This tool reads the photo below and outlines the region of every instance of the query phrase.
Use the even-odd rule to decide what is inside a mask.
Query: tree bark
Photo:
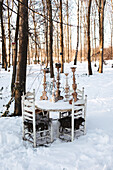
[[[95,12],[94,25],[94,39],[95,49],[94,52],[95,50],[94,55],[95,67],[96,65],[96,10]]]
[[[42,0],[43,7],[44,17],[44,26],[45,34],[44,32],[45,36],[45,40],[46,52],[46,67],[48,67],[48,61],[49,63],[48,58],[48,9],[46,12],[45,5],[46,5],[44,0]],[[46,14],[47,11],[47,16]],[[46,20],[46,18],[47,18],[47,19]]]
[[[83,13],[82,15],[83,10],[82,12],[83,5],[83,1],[81,1],[80,15],[80,61],[82,64],[82,17]]]
[[[87,33],[88,39],[88,74],[91,75],[92,75],[91,61],[91,59],[90,55],[91,51],[90,38],[90,18],[91,6],[92,0],[89,0],[88,9],[88,20],[87,18],[88,26],[88,35]]]
[[[100,51],[100,55],[99,66],[99,73],[103,73],[103,58],[104,44],[104,10],[106,2],[106,0],[100,0],[99,7],[99,31],[100,43],[99,47]]]
[[[57,25],[57,54],[58,64],[59,62],[59,28],[58,30],[59,26],[58,28],[58,22]]]
[[[69,25],[68,27],[69,21],[69,13],[68,4],[68,0],[67,1],[67,54],[68,64],[70,62],[69,53]]]
[[[112,48],[113,42],[113,13],[111,13],[111,61],[113,58],[113,46]],[[113,10],[113,1],[111,0],[112,12]]]
[[[8,60],[7,61],[8,65],[8,69],[10,67],[10,63],[11,49],[11,35],[10,22],[12,14],[12,10],[11,12],[10,14],[9,7],[9,1],[7,0],[7,5],[8,9],[7,7],[8,21],[8,36],[9,40],[8,49]],[[13,10],[13,0],[12,1],[12,8]]]
[[[6,47],[6,40],[4,27],[3,18],[3,2],[2,0],[1,4],[0,17],[1,21],[1,25],[2,39],[2,68],[6,68],[4,69],[7,70],[7,60]]]
[[[21,100],[22,92],[25,92],[26,78],[26,73],[27,57],[27,53],[28,37],[28,8],[25,7],[28,7],[28,0],[20,0],[20,14],[21,16],[19,20],[19,54],[17,68],[17,77],[16,81],[15,98],[15,115],[21,115]]]
[[[17,59],[18,45],[18,40],[19,26],[19,1],[18,3],[18,8],[17,17],[16,24],[15,37],[14,44],[11,45],[14,45],[13,50],[13,54],[12,58],[13,62],[13,72],[12,76],[11,91],[13,96],[13,89],[15,85],[16,73]]]
[[[75,56],[74,63],[75,66],[77,63],[78,52],[79,40],[79,0],[78,0],[78,4],[77,15],[77,43]]]
[[[62,21],[63,23],[62,9],[62,0],[60,0],[60,50],[61,64],[61,73],[65,72],[64,71],[64,63],[63,50],[63,26]]]

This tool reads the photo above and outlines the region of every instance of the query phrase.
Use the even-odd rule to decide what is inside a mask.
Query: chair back
[[[33,93],[29,92],[28,92],[24,95],[23,93],[22,100],[22,113],[24,114],[22,114],[25,119],[29,120],[33,120],[33,117],[35,117],[35,90],[33,90]]]
[[[36,126],[35,121],[36,123],[35,108],[35,89],[33,89],[33,94],[32,92],[28,92],[24,95],[23,93],[22,100],[22,114],[23,130],[23,140],[25,137],[25,125],[26,121],[28,123],[29,121],[29,124],[33,125],[33,129],[34,143],[34,147],[36,147]],[[31,134],[31,132],[29,131],[26,133]]]
[[[77,98],[80,99],[84,99],[84,88],[83,86],[82,90],[78,89],[76,90],[77,94]]]
[[[79,100],[79,103],[78,101],[76,102],[75,103],[73,98],[72,105],[72,118],[71,123],[72,121],[72,127],[71,125],[72,129],[72,132],[71,130],[72,134],[71,137],[71,141],[75,140],[74,139],[74,131],[75,129],[79,129],[79,125],[83,123],[81,122],[84,122],[84,129],[83,130],[85,135],[86,126],[85,121],[86,123],[86,107],[87,101],[87,97],[85,94],[85,99]],[[76,126],[75,123],[75,119],[76,121]],[[77,104],[78,103],[80,104]]]

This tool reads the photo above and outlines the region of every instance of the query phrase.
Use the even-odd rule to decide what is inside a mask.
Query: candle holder
[[[70,73],[65,73],[66,78],[65,91],[65,101],[69,101],[69,96],[70,98],[69,91],[68,78],[68,74]]]
[[[52,98],[49,100],[52,102],[56,102],[57,100],[56,101],[55,88],[55,78],[53,78],[53,85],[52,94]]]
[[[59,70],[61,67],[61,63],[56,63],[55,66],[57,69],[57,77],[56,88],[57,86],[56,95],[56,100],[59,101],[57,100],[62,100],[63,98],[63,96],[60,96],[60,92],[62,91],[59,90],[60,86],[60,79]]]
[[[41,95],[40,100],[48,100],[46,89],[46,77],[47,69],[45,67],[43,70],[44,74],[44,79],[43,88],[42,97]]]
[[[71,67],[71,68],[73,75],[73,82],[72,86],[73,90],[72,96],[73,96],[73,99],[70,100],[69,99],[69,104],[72,104],[72,101],[74,98],[74,102],[78,101],[77,100],[77,95],[76,91],[77,87],[75,76],[76,67],[72,66],[74,67]]]

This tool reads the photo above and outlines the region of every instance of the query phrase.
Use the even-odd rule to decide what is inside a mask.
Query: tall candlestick
[[[61,63],[56,63],[55,65],[57,69],[57,80],[56,85],[57,89],[56,92],[56,96],[57,100],[62,100],[63,98],[63,96],[60,96],[60,92],[62,91],[59,90],[60,86],[60,79],[59,70],[61,67]]]
[[[73,75],[73,84],[72,85],[73,91],[72,95],[74,99],[74,103],[75,102],[77,101],[77,95],[76,91],[77,87],[75,76],[76,67],[71,67],[71,68]],[[71,104],[72,104],[72,99],[68,102]]]
[[[66,78],[65,91],[65,101],[68,101],[69,99],[69,91],[68,78],[68,74],[70,73],[65,73]]]
[[[44,74],[44,79],[43,88],[42,97],[41,95],[40,100],[48,100],[46,89],[46,73],[47,69],[46,68],[43,70]]]

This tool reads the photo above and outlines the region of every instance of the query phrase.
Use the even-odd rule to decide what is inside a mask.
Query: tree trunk
[[[100,6],[99,13],[99,31],[100,43],[99,47],[100,51],[100,55],[99,66],[99,73],[103,73],[103,53],[104,47],[103,49],[104,45],[104,9],[106,2],[106,0],[100,0],[99,8]]]
[[[77,40],[76,53],[75,54],[74,65],[78,64],[77,63],[78,50],[79,42],[79,0],[78,0],[78,4],[77,15]]]
[[[3,18],[3,0],[1,3],[1,9],[0,13],[1,25],[2,39],[2,68],[6,68],[4,69],[7,70],[7,60],[6,47],[6,40],[4,27]]]
[[[83,16],[82,11],[83,5],[83,1],[81,1],[80,15],[80,61],[82,64],[82,14]]]
[[[10,20],[12,14],[12,10],[11,12],[11,15],[9,9],[9,4],[8,0],[7,1],[7,5],[8,9],[7,7],[8,20],[8,34],[9,42],[8,47],[9,45],[8,50],[8,60],[7,61],[8,65],[8,69],[10,67],[10,63],[11,49],[11,35],[10,22],[11,18]],[[13,10],[13,0],[12,2],[12,8]]]
[[[94,52],[95,50],[94,55],[95,67],[96,65],[96,10],[95,12],[94,25],[94,39],[95,49]]]
[[[49,31],[48,29],[49,35],[49,50],[50,64],[50,77],[53,78],[54,77],[53,62],[53,28],[52,13],[52,9],[51,0],[47,0],[48,13],[49,19]]]
[[[72,61],[72,34],[71,25],[70,28],[70,61]]]
[[[34,64],[37,64],[37,55],[38,57],[37,50],[37,24],[35,14],[33,11],[33,17],[34,29],[35,43],[35,59]],[[34,8],[33,9],[34,11]]]
[[[43,7],[44,17],[44,26],[45,34],[44,32],[45,36],[45,40],[46,50],[46,67],[48,67],[48,9],[46,12],[45,5],[46,5],[44,0],[42,0]],[[47,11],[47,16],[46,14]],[[47,17],[47,21],[46,19]]]
[[[86,25],[87,27],[87,21],[86,23],[87,19],[86,20],[87,16],[86,5],[86,2],[84,2],[83,13],[83,17],[84,15],[83,19],[84,23],[83,21],[84,27],[84,61],[87,60],[87,36],[86,33],[87,35],[87,30]]]
[[[67,54],[68,64],[70,62],[69,53],[69,25],[68,27],[69,21],[69,13],[68,4],[68,0],[67,1]]]
[[[17,59],[18,45],[18,39],[19,25],[19,1],[18,4],[18,10],[16,24],[15,37],[15,39],[14,44],[12,44],[14,48],[13,49],[13,54],[12,58],[13,62],[13,71],[12,78],[11,89],[12,95],[13,93],[13,89],[15,85],[16,73]]]
[[[21,100],[22,92],[25,92],[26,78],[26,73],[27,57],[27,53],[28,37],[28,8],[25,7],[28,7],[28,0],[20,0],[20,14],[21,16],[19,20],[19,54],[17,68],[17,77],[16,81],[15,98],[15,115],[21,115]],[[26,5],[22,5],[21,2],[24,4]]]
[[[57,24],[57,54],[58,64],[59,62],[59,34],[58,23]]]
[[[61,73],[65,72],[64,71],[64,63],[63,50],[63,26],[62,21],[63,23],[62,10],[62,0],[60,0],[60,50],[61,64]]]
[[[111,13],[111,61],[113,58],[113,46],[112,48],[113,42],[113,13]],[[113,1],[111,0],[112,10],[113,12]]]
[[[92,0],[89,0],[88,9],[88,20],[87,18],[88,26],[88,35],[87,33],[88,39],[88,74],[91,75],[92,75],[91,61],[91,59],[90,55],[91,51],[90,38],[90,18],[91,6]]]

